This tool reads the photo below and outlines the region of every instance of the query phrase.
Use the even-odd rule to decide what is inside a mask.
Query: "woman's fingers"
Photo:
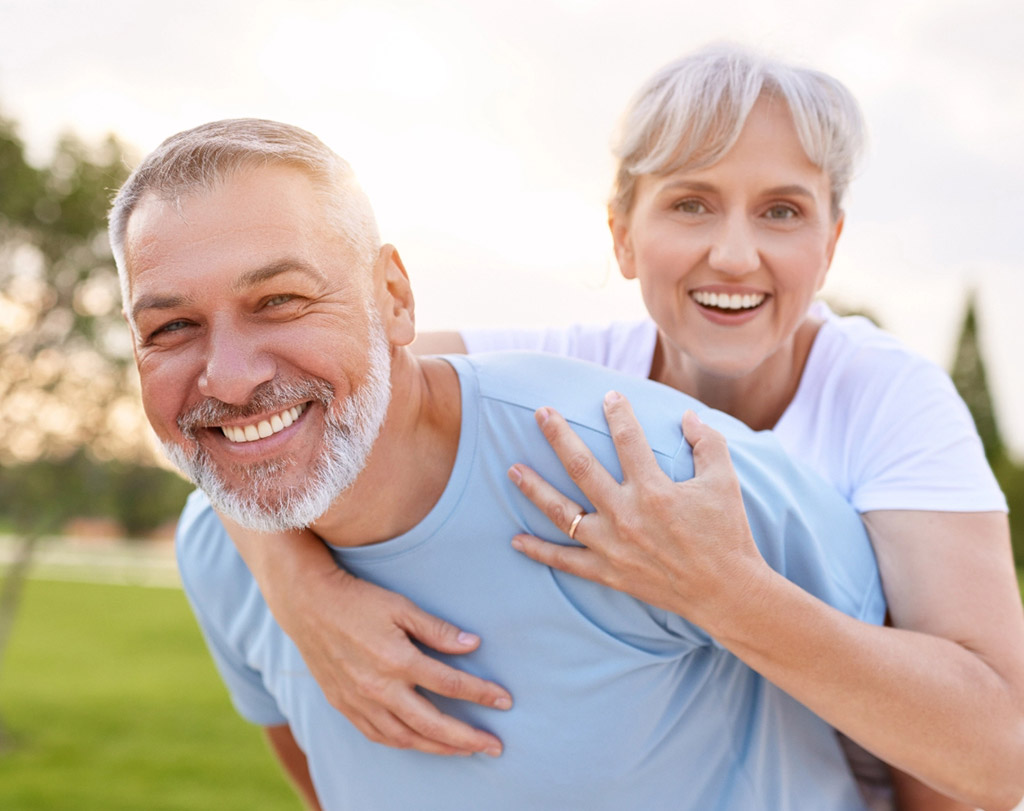
[[[625,480],[634,480],[660,471],[652,450],[628,400],[616,391],[606,393],[604,400],[604,413],[616,450]]]
[[[396,724],[389,729],[389,741],[399,740],[410,748],[444,754],[451,754],[480,752],[495,757],[502,753],[502,743],[496,736],[443,713],[428,699],[410,687],[403,690],[393,703],[392,716]],[[422,663],[417,665],[416,683],[430,692],[454,698],[464,698],[466,691],[466,675],[424,655]]]
[[[456,748],[426,737],[418,733],[389,711],[375,706],[373,716],[356,714],[351,707],[346,715],[365,737],[373,742],[401,749],[414,749],[428,754],[447,755],[469,755],[478,750]]]
[[[535,417],[546,439],[553,449],[570,477],[593,504],[600,509],[613,496],[618,483],[594,456],[588,447],[575,433],[564,418],[551,408],[545,407],[537,410]],[[558,524],[560,528],[567,529],[568,524]],[[569,521],[576,514],[578,510],[569,516]]]
[[[695,477],[709,478],[719,473],[732,477],[734,473],[727,443],[723,435],[715,429],[701,421],[694,411],[689,410],[684,413],[682,420],[683,433],[686,440],[691,445]]]
[[[603,582],[601,577],[602,559],[589,549],[569,546],[548,542],[531,535],[520,534],[515,536],[512,541],[513,548],[540,563],[567,573],[598,582]]]
[[[407,669],[409,680],[433,692],[455,699],[463,700],[502,710],[511,709],[512,697],[508,691],[497,684],[458,670],[429,657],[424,656]],[[450,654],[463,654],[475,649],[480,643],[479,637],[460,631],[457,627],[415,607],[410,615],[401,624],[408,635],[427,647]]]
[[[517,485],[522,493],[557,527],[567,535],[571,532],[574,519],[581,513],[582,509],[578,504],[565,496],[533,470],[517,463],[508,472],[509,478]],[[581,524],[578,524],[572,538],[578,542],[583,542],[579,536]]]

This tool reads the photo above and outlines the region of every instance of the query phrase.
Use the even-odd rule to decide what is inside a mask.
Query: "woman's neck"
[[[812,346],[822,322],[808,317],[798,328],[790,340],[753,370],[740,376],[724,376],[699,367],[692,358],[673,348],[659,329],[650,376],[654,380],[673,387],[697,399],[706,405],[729,414],[756,430],[773,429],[795,396]]]

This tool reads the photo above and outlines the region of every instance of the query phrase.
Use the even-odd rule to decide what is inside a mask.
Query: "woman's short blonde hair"
[[[715,45],[675,61],[660,69],[643,85],[626,110],[613,151],[619,163],[611,203],[614,212],[629,213],[634,201],[636,178],[646,174],[665,174],[684,169],[701,169],[719,161],[734,145],[755,102],[763,95],[786,101],[801,143],[810,160],[830,178],[832,213],[837,218],[842,212],[842,200],[865,142],[865,125],[859,106],[850,92],[841,82],[821,72],[776,61],[735,45]]]

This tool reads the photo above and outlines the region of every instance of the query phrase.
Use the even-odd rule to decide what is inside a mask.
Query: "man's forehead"
[[[126,262],[131,280],[155,266],[210,261],[224,262],[236,256],[240,267],[247,270],[267,267],[291,259],[313,265],[312,258],[344,248],[344,242],[330,224],[320,197],[304,174],[288,167],[267,167],[233,174],[214,185],[174,198],[152,191],[147,192],[135,207],[127,223],[125,243]]]

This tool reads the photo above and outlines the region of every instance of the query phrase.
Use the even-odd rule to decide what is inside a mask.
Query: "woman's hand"
[[[414,643],[448,654],[465,654],[479,647],[480,639],[422,610],[402,596],[358,578],[339,568],[321,541],[309,531],[279,537],[248,531],[221,517],[234,542],[255,577],[275,618],[296,644],[306,664],[332,706],[339,710],[369,739],[385,745],[443,755],[483,753],[499,756],[503,746],[498,738],[441,712],[416,688],[501,710],[511,708],[511,695],[498,685],[455,669],[423,653]]]
[[[750,599],[752,588],[768,568],[755,545],[745,514],[740,488],[723,437],[688,411],[683,418],[683,434],[693,449],[695,478],[678,484],[661,471],[627,400],[613,391],[605,397],[605,415],[624,475],[620,485],[598,462],[561,416],[547,408],[537,411],[538,424],[567,471],[597,510],[582,517],[572,535],[584,548],[549,543],[530,535],[516,535],[512,546],[538,562],[605,585],[681,615],[712,632],[711,623],[727,613],[731,599]],[[558,526],[568,530],[581,508],[525,466],[515,464],[509,474],[521,491]]]

